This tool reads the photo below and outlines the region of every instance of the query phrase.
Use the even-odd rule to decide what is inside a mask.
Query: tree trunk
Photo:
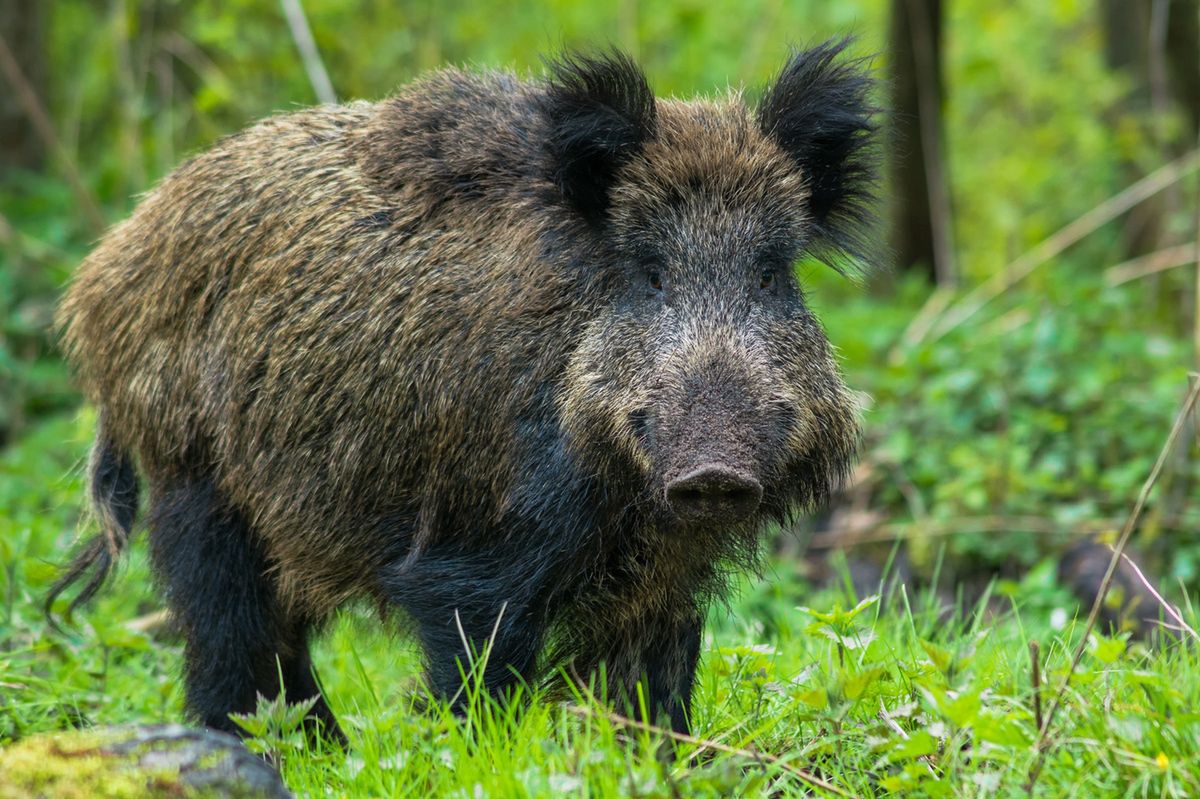
[[[1155,0],[1132,2],[1128,0],[1101,0],[1100,8],[1104,34],[1105,63],[1110,69],[1123,73],[1130,85],[1119,106],[1119,113],[1145,118],[1153,112],[1155,80],[1151,55],[1152,10]],[[1123,250],[1126,257],[1130,258],[1156,251],[1162,246],[1164,199],[1158,196],[1140,204],[1129,212],[1123,228]],[[1123,183],[1128,184],[1143,176],[1136,163],[1122,164]],[[1163,161],[1170,157],[1164,152]]]
[[[1171,94],[1184,110],[1189,126],[1190,142],[1193,146],[1200,135],[1200,0],[1172,0],[1166,39],[1166,58],[1168,63]]]
[[[944,91],[942,63],[942,0],[892,0],[889,24],[892,122],[889,152],[892,205],[889,215],[889,238],[898,270],[919,270],[939,285],[952,285],[956,279],[948,185],[945,177],[941,113]]]
[[[47,79],[45,44],[47,3],[39,0],[0,0],[0,36],[7,43],[23,73],[38,96],[44,99]],[[0,171],[15,169],[39,170],[44,161],[45,151],[14,92],[0,79]]]
[[[1150,121],[1150,130],[1161,153],[1160,161],[1165,161],[1195,147],[1200,129],[1200,2],[1196,0],[1102,0],[1100,7],[1105,43],[1105,57],[1108,67],[1125,75],[1130,85],[1118,110]],[[1125,228],[1125,255],[1131,257],[1153,252],[1168,245],[1165,218],[1181,205],[1176,191],[1166,192],[1140,205],[1130,212]],[[1163,123],[1172,111],[1181,111],[1187,128],[1180,138],[1170,137]],[[1126,183],[1142,177],[1142,170],[1132,163],[1125,165]]]

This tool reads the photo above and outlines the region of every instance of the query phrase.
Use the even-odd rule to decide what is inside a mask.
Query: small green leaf
[[[932,734],[925,730],[917,730],[908,737],[900,739],[889,752],[889,757],[897,759],[914,758],[935,754],[938,750],[938,741]]]
[[[1122,657],[1126,650],[1126,636],[1109,637],[1094,632],[1088,643],[1088,647],[1092,656],[1101,663],[1107,665],[1114,663]]]

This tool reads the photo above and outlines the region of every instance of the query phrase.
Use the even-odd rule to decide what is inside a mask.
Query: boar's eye
[[[776,284],[776,272],[773,270],[764,270],[760,276],[760,288],[763,290],[771,290],[775,288]]]
[[[655,270],[652,270],[647,272],[647,280],[650,287],[656,291],[661,291],[663,287],[661,273]]]

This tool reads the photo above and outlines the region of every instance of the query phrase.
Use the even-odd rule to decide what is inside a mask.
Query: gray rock
[[[87,797],[131,796],[144,797],[207,797],[231,799],[292,799],[276,771],[264,760],[248,751],[238,739],[228,734],[176,725],[118,727],[34,736],[0,751],[0,799]]]

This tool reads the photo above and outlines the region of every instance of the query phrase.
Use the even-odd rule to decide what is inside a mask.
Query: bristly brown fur
[[[683,727],[706,603],[721,594],[730,567],[754,563],[760,528],[821,501],[850,464],[858,439],[857,412],[820,325],[805,305],[790,263],[816,240],[849,247],[865,214],[869,117],[862,71],[831,44],[790,62],[756,113],[736,94],[704,102],[655,101],[639,68],[621,54],[559,59],[545,81],[446,69],[421,78],[387,101],[320,108],[269,118],[178,167],[84,261],[59,310],[66,351],[90,400],[102,409],[105,469],[93,471],[94,496],[112,540],[125,543],[137,501],[134,461],[146,482],[154,565],[188,637],[188,708],[215,727],[279,683],[273,657],[300,692],[316,692],[306,654],[307,633],[347,599],[364,595],[409,617],[425,649],[434,687],[453,695],[462,628],[474,645],[489,636],[503,607],[486,678],[495,690],[569,658],[583,671],[605,666],[621,692],[645,676],[655,707]],[[672,479],[715,463],[762,487],[755,514],[723,525],[683,524],[665,499]],[[55,592],[99,560],[91,596],[113,557],[107,546],[85,553]],[[335,724],[323,703],[314,712],[327,727]]]

